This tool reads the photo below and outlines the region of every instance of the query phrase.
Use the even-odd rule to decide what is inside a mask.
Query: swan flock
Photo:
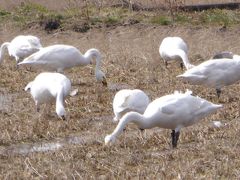
[[[88,49],[83,55],[76,47],[69,45],[59,44],[42,47],[39,38],[29,35],[27,36],[21,35],[16,37],[10,42],[6,42],[1,45],[0,52],[0,62],[2,62],[4,57],[4,53],[7,49],[10,56],[15,58],[18,66],[25,66],[36,67],[40,70],[47,71],[57,71],[55,72],[42,72],[36,76],[34,80],[28,83],[25,88],[31,95],[35,103],[37,112],[42,104],[50,105],[55,104],[55,110],[58,117],[64,120],[66,119],[65,100],[70,93],[71,89],[71,80],[62,73],[67,69],[77,66],[85,66],[91,64],[95,59],[95,76],[97,81],[107,86],[106,74],[101,70],[102,56],[99,50],[94,48]],[[105,144],[113,144],[124,129],[129,123],[134,123],[141,130],[157,127],[171,130],[171,143],[173,148],[176,148],[178,142],[181,129],[195,124],[207,116],[215,112],[223,106],[220,104],[215,104],[205,99],[192,95],[192,92],[188,90],[184,93],[178,91],[158,98],[150,102],[150,99],[146,93],[139,89],[122,89],[115,94],[113,99],[112,106],[114,116],[113,121],[118,123],[116,127],[111,134],[105,136]],[[167,37],[163,39],[158,50],[166,66],[170,61],[177,60],[181,62],[181,67],[187,68],[184,73],[176,76],[194,85],[203,85],[207,87],[215,88],[218,96],[220,98],[221,88],[235,83],[240,80],[240,56],[235,55],[231,52],[224,52],[216,54],[213,58],[198,65],[194,65],[189,62],[188,53],[188,47],[185,41],[180,37]]]

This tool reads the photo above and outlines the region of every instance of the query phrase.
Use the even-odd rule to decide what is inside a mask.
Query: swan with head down
[[[36,76],[36,77],[33,81],[29,82],[25,88],[25,91],[29,91],[33,98],[34,99],[37,111],[41,110],[40,109],[40,105],[43,104],[51,104],[55,99],[56,103],[56,112],[59,117],[65,120],[66,118],[66,114],[64,106],[64,100],[70,93],[71,87],[71,83],[69,79],[64,75],[59,73],[43,72]]]
[[[167,67],[168,61],[178,60],[181,61],[181,67],[183,70],[183,64],[187,70],[193,67],[192,63],[191,65],[188,58],[188,47],[184,40],[182,38],[178,37],[165,37],[162,41],[160,45],[159,50],[160,55],[164,61]]]
[[[215,88],[218,98],[220,97],[221,92],[221,88],[225,86],[231,85],[235,83],[240,80],[240,59],[238,55],[234,55],[232,59],[224,58],[216,59],[212,59],[204,62],[186,71],[182,74],[177,76],[190,83],[190,84],[197,85],[201,85],[212,88]]]
[[[103,83],[103,85],[107,85],[107,83],[105,75],[100,69],[101,63],[101,54],[98,50],[93,48],[88,50],[85,54],[83,54],[76,48],[72,46],[68,45],[58,44],[59,45],[54,45],[42,48],[41,50],[24,59],[22,62],[18,63],[18,65],[27,65],[41,67],[39,68],[50,70],[54,70],[58,72],[62,72],[66,69],[71,68],[77,66],[84,66],[89,64],[92,62],[92,58],[96,58],[95,76],[96,76],[97,81],[99,81]]]
[[[11,42],[5,42],[1,45],[0,52],[0,63],[3,61],[4,53],[7,48],[9,55],[14,57],[17,63],[22,59],[40,50],[42,47],[41,43],[39,38],[31,35],[18,35],[20,36],[16,36]]]
[[[214,104],[206,100],[199,97],[191,96],[192,91],[188,91],[184,93],[176,92],[172,94],[161,97],[151,102],[147,107],[143,115],[137,112],[129,112],[124,115],[119,121],[118,125],[111,134],[105,137],[105,144],[113,143],[123,130],[128,123],[133,123],[137,125],[141,129],[148,129],[156,127],[171,129],[172,131],[171,135],[172,139],[172,146],[176,148],[180,133],[180,130],[184,127],[190,126],[198,122],[205,117],[210,114],[214,112],[223,106],[221,105]]]
[[[150,101],[148,95],[147,97],[146,93],[141,90],[137,89],[132,89],[134,90],[128,89],[122,89],[115,94],[113,101],[113,111],[115,116],[113,120],[116,122],[117,121],[126,113],[130,111],[134,111],[143,114]]]

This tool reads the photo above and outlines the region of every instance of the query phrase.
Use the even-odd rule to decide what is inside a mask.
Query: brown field
[[[65,8],[73,4],[76,6],[77,5],[82,5],[84,2],[84,1],[72,0],[58,0],[57,3],[58,1],[57,5],[56,3],[57,2],[52,0],[1,0],[0,5],[1,8],[7,9],[11,9],[15,7],[16,5],[20,5],[23,2],[29,2],[38,3],[42,5],[46,6],[50,9],[55,10],[60,10]],[[182,3],[186,5],[195,4],[203,4],[220,3],[239,2],[239,0],[175,0],[175,2],[180,3]],[[169,0],[131,0],[133,4],[134,3],[139,3],[145,6],[148,6],[153,7],[151,6],[165,5],[166,2],[169,2]],[[123,1],[121,0],[85,0],[85,3],[86,2],[100,5],[100,4],[104,5],[108,4],[109,5],[113,4],[120,3]],[[171,0],[171,2],[174,2],[174,0]]]
[[[57,118],[53,106],[50,114],[44,114],[44,107],[37,114],[31,95],[23,91],[26,84],[42,71],[34,72],[21,68],[17,70],[15,60],[5,55],[4,61],[1,65],[0,80],[0,179],[240,179],[240,126],[239,115],[240,85],[236,84],[225,88],[219,101],[216,97],[215,90],[203,87],[190,85],[179,80],[175,77],[182,72],[178,63],[174,62],[166,69],[164,64],[159,55],[158,50],[161,40],[167,36],[181,36],[188,44],[190,51],[188,56],[194,65],[210,58],[214,53],[225,50],[238,54],[240,45],[239,26],[232,26],[223,31],[217,26],[188,26],[182,25],[162,26],[142,24],[96,29],[92,29],[85,33],[79,33],[71,31],[56,31],[50,34],[37,28],[22,29],[6,24],[0,24],[0,43],[7,41],[20,34],[30,34],[38,36],[44,46],[61,43],[75,46],[83,52],[92,47],[98,48],[102,52],[103,58],[102,70],[106,73],[108,81],[108,89],[95,81],[93,66],[77,67],[69,70],[65,73],[72,81],[73,89],[78,88],[79,92],[76,96],[67,98],[69,102],[66,106],[68,117],[67,121],[63,121]],[[113,131],[116,125],[112,121],[113,116],[112,107],[113,95],[121,88],[138,88],[143,90],[153,99],[179,90],[184,91],[189,88],[194,94],[216,103],[222,103],[224,107],[213,115],[209,116],[196,125],[181,130],[178,148],[172,149],[170,143],[170,130],[157,128],[146,130],[142,137],[135,125],[128,125],[126,131],[121,134],[113,146],[104,146],[104,137]],[[222,121],[223,127],[215,128],[211,122],[215,120]]]

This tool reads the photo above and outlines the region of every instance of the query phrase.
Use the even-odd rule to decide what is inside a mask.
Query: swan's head
[[[96,74],[95,75],[98,82],[103,82],[101,83],[105,86],[107,86],[107,82],[105,74],[100,70],[96,71]]]
[[[60,118],[64,120],[66,119],[66,114],[65,110],[63,106],[58,106],[58,108],[56,108],[56,112],[59,117]]]
[[[33,82],[29,82],[25,88],[23,89],[26,91],[30,91],[32,86]]]
[[[111,135],[107,135],[105,138],[105,145],[110,145],[114,143],[116,139],[115,136]]]

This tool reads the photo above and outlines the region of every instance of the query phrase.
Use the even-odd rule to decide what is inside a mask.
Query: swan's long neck
[[[137,124],[138,126],[139,127],[144,128],[146,126],[146,122],[144,116],[136,112],[128,112],[130,113],[126,113],[120,120],[117,126],[114,130],[112,134],[110,135],[116,138],[123,130],[127,124],[131,122]]]
[[[58,115],[59,117],[60,115],[60,117],[65,115],[64,102],[63,88],[62,87],[57,95],[56,100],[56,111]]]
[[[0,50],[0,64],[2,62],[3,58],[6,48],[9,48],[7,47],[11,44],[8,42],[6,42],[2,44]]]
[[[89,62],[90,64],[92,58],[94,57],[96,58],[96,62],[95,73],[99,71],[100,70],[101,62],[101,56],[100,52],[96,49],[92,48],[94,49],[89,49],[84,55],[85,58],[89,65]]]
[[[175,52],[181,57],[181,58],[183,62],[186,69],[190,69],[193,65],[190,64],[187,53],[186,54],[183,50],[179,49]]]

